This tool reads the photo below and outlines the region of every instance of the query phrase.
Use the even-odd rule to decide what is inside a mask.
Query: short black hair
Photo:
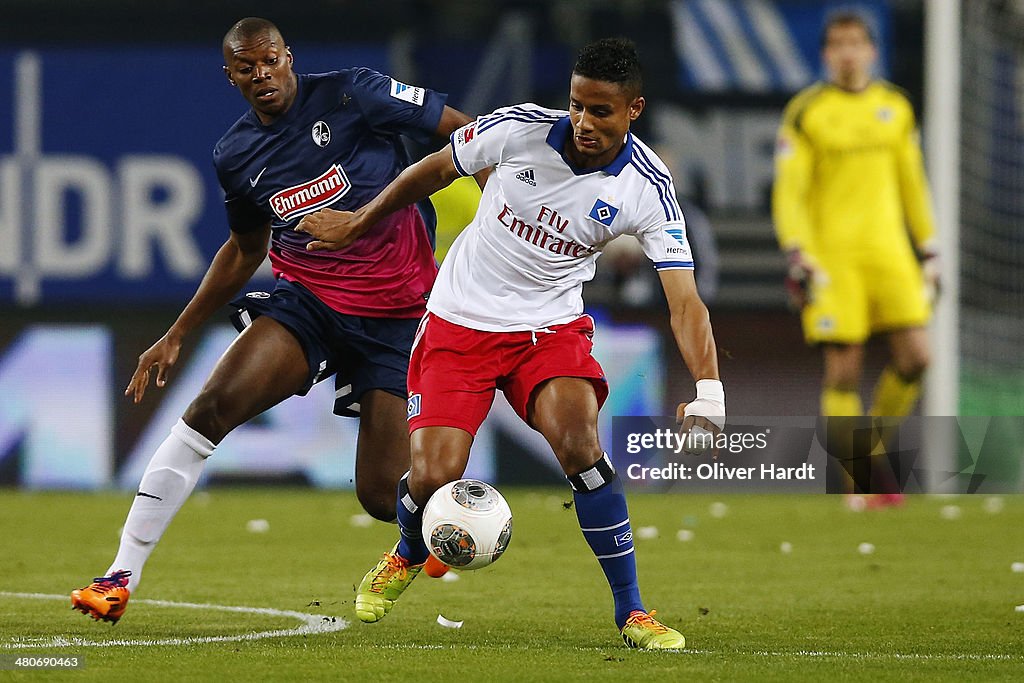
[[[225,49],[232,43],[251,39],[266,34],[275,35],[281,38],[283,43],[283,37],[280,31],[274,23],[266,19],[258,17],[247,17],[240,20],[233,25],[224,36],[222,44]]]
[[[579,53],[572,73],[591,79],[618,84],[631,97],[638,97],[642,91],[642,75],[639,58],[635,44],[631,40],[624,38],[603,38],[584,46]]]
[[[838,26],[856,25],[862,28],[870,41],[873,45],[877,45],[877,42],[874,29],[870,20],[863,14],[857,11],[848,9],[841,9],[832,12],[827,15],[823,26],[820,38],[820,46],[823,50],[827,46],[828,34],[831,29]]]

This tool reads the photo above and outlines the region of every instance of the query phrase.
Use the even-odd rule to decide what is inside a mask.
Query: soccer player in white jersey
[[[572,487],[579,523],[612,588],[617,625],[627,646],[651,649],[679,649],[686,643],[682,635],[653,618],[640,600],[626,500],[612,463],[599,444],[597,418],[608,389],[602,368],[592,356],[593,319],[583,313],[582,285],[594,275],[596,258],[605,244],[622,233],[635,234],[657,269],[668,301],[675,340],[696,383],[697,399],[676,410],[683,427],[718,432],[724,426],[725,406],[709,313],[697,294],[685,226],[667,168],[628,128],[644,109],[639,62],[632,42],[605,38],[582,49],[571,78],[568,113],[527,104],[497,110],[455,131],[448,146],[406,170],[375,199],[354,213],[325,210],[305,217],[296,229],[313,235],[309,250],[344,249],[380,216],[427,196],[461,176],[494,166],[473,221],[457,239],[442,266],[417,334],[408,377],[412,466],[398,487],[400,541],[364,578],[357,591],[356,613],[366,623],[383,619],[429,557],[421,533],[422,507],[437,488],[463,475],[475,433],[490,408],[495,389],[501,389],[519,416],[548,440]]]

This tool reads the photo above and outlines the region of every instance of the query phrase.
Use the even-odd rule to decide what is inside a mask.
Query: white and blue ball
[[[450,567],[462,570],[479,569],[496,561],[508,547],[512,530],[512,513],[507,502],[498,490],[485,482],[472,479],[461,479],[444,485],[434,493],[424,507],[422,522],[423,539],[432,555]]]

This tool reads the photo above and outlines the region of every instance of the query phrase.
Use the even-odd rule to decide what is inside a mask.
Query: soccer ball
[[[512,528],[512,513],[504,497],[491,485],[475,479],[461,479],[444,485],[433,494],[425,506],[422,521],[423,538],[431,554],[446,565],[462,570],[483,568],[497,560],[507,548],[510,541]]]

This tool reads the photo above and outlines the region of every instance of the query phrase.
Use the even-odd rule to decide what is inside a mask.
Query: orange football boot
[[[90,616],[95,620],[110,621],[113,625],[120,619],[126,608],[131,592],[126,588],[131,571],[119,570],[107,576],[94,578],[93,583],[86,587],[72,591],[71,596],[72,608]]]
[[[433,578],[439,578],[448,572],[450,566],[437,559],[433,554],[429,554],[424,566],[424,572],[429,576]]]

